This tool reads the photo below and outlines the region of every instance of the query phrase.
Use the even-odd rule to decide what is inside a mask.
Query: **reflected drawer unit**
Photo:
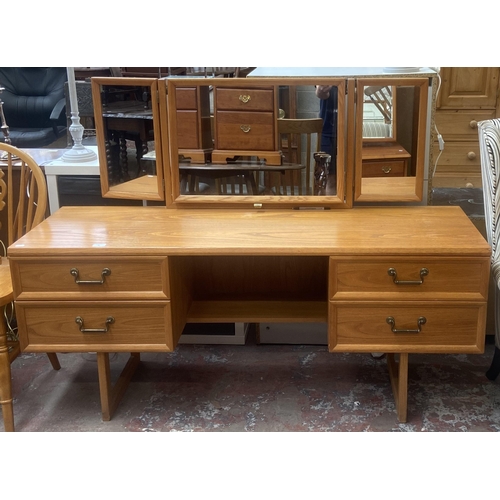
[[[277,122],[277,91],[272,87],[245,89],[221,88],[215,88],[214,104],[215,132],[215,148],[212,154],[212,162],[217,163],[225,163],[241,156],[255,156],[269,165],[281,165],[281,154],[278,143]]]

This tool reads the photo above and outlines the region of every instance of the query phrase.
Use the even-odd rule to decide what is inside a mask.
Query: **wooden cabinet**
[[[500,116],[500,89],[499,84],[500,68],[489,67],[462,67],[456,68],[441,68],[441,87],[437,102],[435,117],[435,124],[444,142],[444,149],[439,157],[440,149],[437,137],[433,147],[433,159],[438,161],[432,183],[433,187],[481,187],[482,183],[481,179],[479,145],[477,129],[477,122]]]
[[[277,102],[277,93],[274,86],[267,87],[227,88],[215,87],[214,106],[215,128],[215,148],[212,154],[212,162],[217,163],[225,163],[240,156],[257,156],[260,161],[264,161],[269,165],[281,165],[281,154],[278,143],[277,124],[278,111]]]
[[[396,390],[399,419],[406,421],[406,386],[408,353],[470,353],[483,352],[490,251],[489,246],[459,207],[360,207],[342,211],[246,210],[167,210],[161,207],[63,207],[9,248],[21,347],[26,352],[123,352],[173,351],[186,323],[227,322],[319,322],[329,324],[329,351],[373,352],[380,351],[401,356],[396,375],[390,371]],[[109,372],[100,370],[101,387],[109,386]]]
[[[178,107],[177,108],[177,137],[179,153],[183,158],[188,159],[193,163],[206,163],[210,158],[213,147],[211,130],[210,101],[210,91],[209,87],[181,87],[176,89]]]

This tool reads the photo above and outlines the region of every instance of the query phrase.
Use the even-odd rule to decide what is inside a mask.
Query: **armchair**
[[[2,93],[3,109],[9,132],[11,144],[18,148],[38,148],[48,146],[66,134],[67,125],[66,120],[64,85],[67,79],[66,68],[61,67],[51,68],[0,68],[0,84],[4,89]],[[0,142],[6,142],[3,134],[0,138]]]
[[[495,352],[491,366],[485,375],[491,380],[495,380],[500,373],[500,247],[499,243],[500,235],[500,226],[499,222],[500,212],[500,119],[490,119],[478,123],[478,129],[480,150],[481,168],[484,202],[486,231],[489,244],[492,248],[491,267],[491,275],[495,282]]]

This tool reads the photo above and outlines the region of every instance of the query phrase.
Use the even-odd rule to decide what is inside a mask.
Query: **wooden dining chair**
[[[313,169],[311,167],[314,161],[313,154],[319,151],[323,122],[322,118],[300,119],[289,119],[283,118],[278,120],[278,130],[280,137],[280,145],[284,162],[295,164],[301,164],[305,166],[305,192],[304,192],[301,176],[302,169],[285,169],[278,171],[266,172],[267,178],[265,184],[268,188],[271,187],[276,194],[291,195],[307,195],[312,194],[311,190]]]
[[[7,229],[6,241],[3,242],[5,249],[38,224],[45,218],[47,209],[47,188],[44,174],[35,161],[26,153],[8,144],[0,143],[0,150],[1,155],[0,164],[0,211],[6,211]],[[5,255],[1,258],[0,269],[0,306],[2,310],[2,318],[0,318],[0,401],[2,408],[4,427],[6,431],[14,431],[13,407],[10,365],[18,355],[20,351],[15,330],[10,323],[8,309],[13,307],[13,288],[8,260]],[[47,353],[54,370],[60,370],[60,365],[56,353]],[[5,169],[8,175],[5,180]]]

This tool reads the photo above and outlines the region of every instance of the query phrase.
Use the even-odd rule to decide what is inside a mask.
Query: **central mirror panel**
[[[346,205],[345,131],[346,115],[344,80],[336,79],[314,81],[295,79],[272,79],[180,78],[160,79],[159,88],[167,93],[171,185],[173,205],[196,204],[202,206],[228,204],[239,206],[263,207],[267,205],[295,207]]]

